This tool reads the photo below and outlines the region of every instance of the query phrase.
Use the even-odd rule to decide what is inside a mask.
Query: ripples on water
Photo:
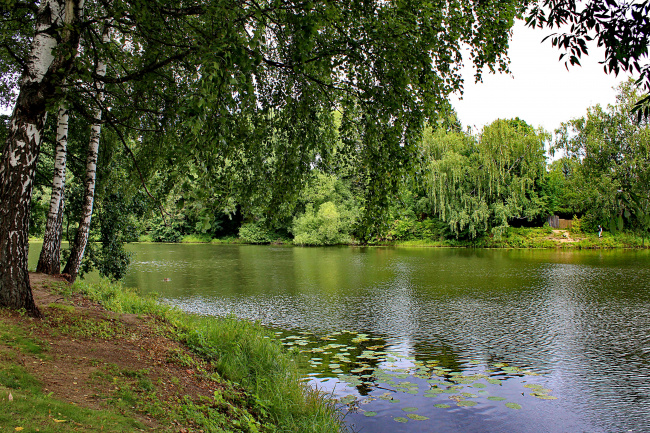
[[[600,252],[447,250],[431,249],[275,248],[243,246],[178,246],[136,245],[137,257],[126,284],[161,293],[162,297],[188,311],[217,316],[232,314],[290,332],[307,331],[319,335],[344,330],[365,333],[383,340],[388,351],[422,360],[437,360],[465,372],[499,363],[516,366],[541,375],[535,378],[559,400],[541,401],[531,398],[521,400],[522,380],[510,380],[502,392],[522,403],[522,410],[512,411],[490,404],[426,412],[431,421],[400,423],[390,421],[397,415],[391,404],[379,399],[368,404],[378,417],[365,417],[362,412],[348,414],[347,421],[367,432],[428,431],[451,432],[650,432],[650,254],[646,252]],[[345,392],[359,395],[358,389],[333,380],[322,382],[322,377],[311,379],[341,397]],[[424,405],[422,395],[406,394],[402,400],[415,406]]]

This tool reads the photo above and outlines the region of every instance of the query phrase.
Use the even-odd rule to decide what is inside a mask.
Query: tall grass
[[[285,432],[339,432],[344,430],[339,413],[332,402],[320,393],[307,387],[300,382],[296,364],[278,342],[272,338],[272,334],[260,325],[234,318],[221,318],[201,317],[184,313],[174,308],[156,302],[155,298],[139,296],[134,290],[104,280],[95,284],[77,283],[73,288],[91,299],[101,303],[106,309],[117,312],[148,315],[161,318],[173,326],[176,338],[197,354],[212,364],[220,376],[244,388],[255,411],[270,431]]]

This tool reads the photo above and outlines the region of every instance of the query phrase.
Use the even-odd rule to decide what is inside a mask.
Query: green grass
[[[132,418],[110,410],[98,411],[79,407],[73,404],[60,401],[43,392],[42,387],[38,380],[28,373],[23,366],[14,361],[18,353],[33,355],[46,356],[46,344],[28,336],[29,330],[0,321],[0,425],[2,431],[47,432],[68,432],[73,430],[88,431],[131,431],[142,428],[141,424]],[[8,314],[5,310],[1,314]]]
[[[390,245],[403,246],[438,247],[462,247],[485,248],[551,248],[574,249],[602,249],[625,248],[648,248],[648,241],[633,233],[621,232],[614,234],[605,231],[600,239],[596,233],[567,232],[575,242],[560,242],[563,238],[563,234],[555,233],[549,228],[508,228],[505,234],[500,237],[485,236],[470,240],[461,240],[447,239],[438,241],[423,239],[389,243]]]
[[[187,235],[182,237],[180,242],[183,243],[210,243],[212,239],[209,235],[193,234],[189,235]]]
[[[99,302],[109,310],[121,313],[130,313],[154,316],[169,325],[174,337],[185,344],[205,361],[213,366],[220,377],[228,381],[234,387],[242,386],[247,413],[242,412],[238,405],[229,407],[227,411],[238,423],[238,430],[252,432],[256,429],[281,432],[337,432],[343,430],[339,414],[330,400],[300,383],[297,366],[279,343],[272,338],[270,332],[259,325],[233,318],[211,318],[194,316],[158,303],[153,297],[141,297],[134,291],[117,284],[102,281],[94,284],[78,283],[73,288],[91,299]],[[200,423],[201,418],[210,423],[202,426],[207,429],[218,415],[211,410],[210,405],[223,408],[223,404],[218,404],[224,396],[215,394],[212,402],[185,407],[186,415]],[[178,362],[191,362],[183,359]]]

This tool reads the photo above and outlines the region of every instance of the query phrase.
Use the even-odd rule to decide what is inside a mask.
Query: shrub
[[[246,243],[257,244],[266,244],[274,242],[279,236],[275,232],[264,227],[261,222],[251,222],[242,225],[239,230],[239,238]]]
[[[329,201],[320,205],[317,212],[314,211],[313,206],[309,204],[304,214],[294,220],[292,231],[295,237],[294,244],[301,245],[333,245],[343,243],[349,241],[349,237],[342,222],[341,216],[336,206],[333,202]]]

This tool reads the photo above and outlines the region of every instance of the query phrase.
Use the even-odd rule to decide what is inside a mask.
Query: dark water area
[[[355,432],[650,432],[650,251],[475,250],[465,249],[394,248],[299,248],[264,246],[137,244],[129,247],[136,254],[124,284],[160,294],[161,299],[188,311],[206,315],[230,315],[259,321],[273,330],[301,364],[306,381],[339,399],[347,422]]]

